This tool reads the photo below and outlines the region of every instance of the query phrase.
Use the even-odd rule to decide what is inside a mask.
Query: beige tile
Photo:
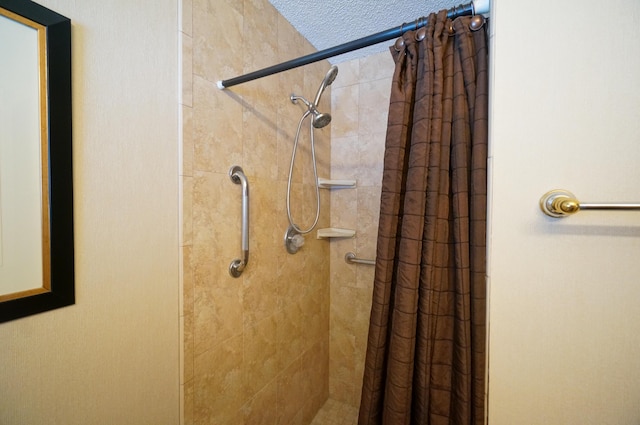
[[[326,341],[319,341],[312,346],[303,354],[302,359],[303,389],[303,395],[306,400],[316,401],[320,399],[326,400],[328,393],[329,358],[328,345],[328,340]],[[315,411],[319,409],[321,405],[315,405]],[[310,405],[309,409],[314,409]]]
[[[293,171],[293,178],[296,182],[307,185],[313,182],[313,175],[312,154],[310,128],[310,117],[307,117],[303,122],[299,136],[297,146],[293,140],[291,147],[292,151],[295,145],[296,147],[295,155],[296,154]]]
[[[215,274],[212,266],[197,266],[195,270],[194,328],[194,349],[196,356],[217,346],[232,337],[242,335],[243,324],[242,303],[242,286],[238,280],[226,275]]]
[[[361,71],[361,78],[360,82],[366,82],[383,79],[389,80],[389,86],[394,73],[395,64],[392,56],[388,50],[359,59]]]
[[[282,374],[278,376],[277,387],[277,405],[278,417],[277,424],[282,425],[295,423],[297,415],[301,414],[302,407],[304,403],[304,399],[302,395],[302,371],[300,358],[296,362],[291,363]]]
[[[277,50],[277,38],[274,32],[278,22],[276,9],[269,3],[265,1],[258,1],[244,0],[244,6],[243,21],[244,27],[243,29],[244,41],[243,45],[244,73],[251,72],[271,66],[276,64],[278,59]],[[264,34],[273,34],[270,38]]]
[[[341,381],[337,379],[330,375],[329,388],[330,394],[330,398],[334,399],[343,403],[350,404],[354,398],[355,386],[352,381],[347,382]]]
[[[279,92],[276,103],[279,114],[286,113],[291,117],[295,116],[297,120],[304,110],[301,104],[294,106],[289,99],[291,93],[308,98],[314,95],[305,91],[305,67],[297,67],[278,74]],[[301,34],[297,32],[285,18],[278,14],[277,21],[277,62],[285,62],[296,58],[308,53],[308,43]]]
[[[247,401],[242,408],[244,419],[244,425],[277,425],[277,382],[275,379],[270,382],[252,398]]]
[[[194,266],[214,266],[213,272],[228,276],[228,266],[233,259],[238,257],[240,252],[241,210],[241,186],[233,183],[227,173],[207,173],[197,172],[194,177],[193,192],[193,250],[192,257]]]
[[[360,61],[357,59],[348,61],[342,62],[338,64],[339,71],[335,81],[332,85],[333,88],[339,88],[357,84],[361,83],[360,70]]]
[[[349,252],[353,252],[359,255],[356,248],[356,243],[357,239],[353,238],[349,239],[345,239],[333,241],[331,242],[330,265],[330,283],[331,289],[344,286],[355,286],[356,279],[357,265],[345,263],[345,254]],[[333,300],[336,294],[332,294],[332,298]]]
[[[352,229],[358,229],[357,191],[353,189],[333,189],[331,192],[331,226],[334,227]]]
[[[231,424],[242,423],[243,418],[241,410],[243,389],[242,380],[242,336],[237,336],[195,357],[194,400],[194,411],[195,423]]]
[[[278,221],[278,211],[277,204],[282,201],[280,194],[273,189],[277,188],[275,181],[262,179],[249,179],[250,190],[250,250],[249,263],[243,275],[243,284],[244,288],[243,303],[245,325],[255,323],[273,315],[278,307],[278,294],[279,290],[277,265],[278,257],[277,251],[282,248],[282,230],[273,224]]]
[[[331,174],[331,131],[330,126],[325,127],[316,133],[316,138],[315,142],[316,150],[316,158],[318,173],[318,177],[330,178]]]
[[[238,186],[232,183],[228,175],[213,173],[198,173],[194,179],[194,242],[191,256],[192,260],[194,279],[194,350],[196,354],[202,353],[233,336],[241,334],[243,322],[242,305],[242,281],[231,277],[228,272],[229,263],[240,254],[240,211]]]
[[[243,108],[241,102],[234,93],[230,91],[217,89],[214,84],[199,77],[194,77],[194,112],[193,116],[194,134],[194,166],[196,170],[222,173],[226,173],[232,165],[238,165],[242,163]]]
[[[182,112],[181,119],[182,117],[182,144],[181,148],[182,150],[181,175],[186,176],[193,176],[194,148],[194,138],[193,115],[193,108],[188,106],[183,106],[181,110]]]
[[[243,374],[244,378],[245,398],[251,398],[265,387],[271,381],[276,377],[279,371],[279,366],[277,344],[277,330],[278,324],[275,316],[271,316],[251,326],[245,327],[243,351],[244,361],[244,369]]]
[[[182,293],[182,308],[181,315],[188,315],[193,314],[194,302],[194,280],[193,273],[192,252],[192,248],[189,244],[185,246],[181,247],[181,263]]]
[[[277,134],[277,153],[278,179],[286,181],[288,177],[294,145],[295,145],[295,137],[298,125],[304,111],[297,105],[291,104],[287,97],[282,98],[277,104],[278,111],[277,118],[278,123]],[[289,87],[288,91],[282,91],[282,93],[287,93],[296,92]],[[298,176],[295,181],[302,181]],[[306,135],[306,130],[302,130]],[[308,128],[304,125],[304,129]]]
[[[283,62],[293,59],[306,53],[306,41],[302,35],[297,31],[293,27],[282,15],[278,14],[277,21],[277,40],[278,62]],[[291,70],[280,74],[287,77],[290,77]],[[300,85],[304,84],[302,78],[300,78]],[[303,72],[302,68],[298,68],[299,72]]]
[[[359,135],[363,134],[382,133],[386,132],[390,91],[390,80],[376,80],[360,84],[358,107],[358,113]]]
[[[189,314],[182,317],[183,326],[183,350],[182,354],[183,360],[183,375],[182,384],[193,380],[194,376],[194,343],[193,332],[194,328],[193,319],[193,314]]]
[[[309,289],[317,290],[319,288],[328,288],[328,281],[330,266],[330,260],[329,256],[331,240],[323,239],[317,239],[317,231],[316,234],[310,235],[308,244],[310,248],[306,262],[305,275],[305,281],[310,282]],[[324,219],[322,213],[317,227],[322,228],[329,226],[328,218]]]
[[[354,383],[354,395],[355,399],[353,405],[354,406],[359,407],[360,403],[360,399],[362,392],[363,383],[364,369],[366,354],[366,348],[363,350],[356,350],[356,361]]]
[[[359,265],[356,269],[356,280],[355,286],[359,288],[368,289],[372,294],[374,284],[375,274],[375,265]],[[365,254],[362,258],[373,260],[375,260],[375,254],[370,256]]]
[[[195,425],[194,410],[195,397],[194,390],[194,380],[190,380],[181,386],[182,404],[181,402],[182,411],[182,423],[185,425]]]
[[[357,189],[357,213],[358,231],[357,244],[358,254],[367,258],[375,258],[380,206],[380,197],[381,189],[378,185],[377,187],[362,187]]]
[[[319,221],[319,227],[326,227],[330,226],[331,222],[331,218],[330,214],[331,208],[331,190],[320,190],[321,207]],[[329,247],[328,243],[321,246],[326,250],[328,254]]]
[[[359,400],[356,406],[341,402],[337,400],[330,398],[324,404],[318,412],[311,425],[356,425],[358,420],[358,412]]]
[[[242,48],[244,35],[243,29],[242,2],[233,2],[202,0],[193,0],[193,71],[195,75],[213,82],[241,75],[243,70],[242,55],[237,53]]]
[[[280,364],[280,369],[284,370],[299,361],[299,358],[303,351],[303,336],[304,328],[302,320],[303,313],[298,302],[294,302],[285,306],[276,316],[278,323],[277,331],[278,345],[278,353]]]
[[[278,293],[278,309],[280,310],[294,302],[302,298],[305,288],[304,278],[305,268],[305,254],[300,251],[295,254],[284,253],[278,256],[278,275],[277,279]],[[302,250],[306,249],[303,246]]]
[[[359,187],[368,186],[381,186],[382,180],[382,176],[384,165],[384,159],[386,132],[378,132],[359,136],[357,144],[358,148],[357,157],[357,165],[354,167],[357,171]]]
[[[339,326],[333,326],[332,322],[330,341],[330,378],[345,383],[353,383],[355,376],[355,368],[353,361],[355,350],[355,337],[349,334],[349,330]]]
[[[278,162],[277,158],[278,148],[278,144],[276,122],[276,112],[270,107],[265,107],[259,108],[260,104],[258,107],[254,106],[245,106],[243,114],[244,125],[243,130],[243,168],[248,176],[274,180],[278,178]]]
[[[250,181],[250,202],[251,206],[250,213],[250,264],[245,273],[245,285],[249,285],[257,281],[265,281],[267,285],[266,289],[274,292],[274,298],[278,289],[273,286],[277,277],[277,249],[281,248],[283,231],[275,223],[279,221],[278,212],[275,205],[282,201],[280,194],[275,191],[275,182]]]
[[[276,313],[278,309],[277,279],[269,277],[260,278],[261,274],[271,274],[271,270],[265,269],[263,265],[264,261],[259,260],[259,253],[255,252],[250,260],[245,272],[247,275],[244,280],[242,306],[244,314],[244,323],[248,326],[256,323]]]
[[[342,137],[357,136],[359,129],[359,119],[360,115],[359,110],[360,106],[358,102],[360,90],[360,85],[355,85],[333,89],[332,104],[331,108],[333,119],[331,124],[332,132],[332,137]]]
[[[356,243],[358,255],[362,258],[375,260],[376,256],[377,237],[379,218],[380,194],[380,187],[364,187],[358,189],[358,215],[359,231]],[[375,272],[375,266],[363,265],[356,267],[356,286],[360,288],[366,288],[372,291]]]
[[[362,184],[361,167],[359,163],[360,157],[360,149],[358,136],[342,137],[337,137],[335,131],[332,136],[331,159],[331,178],[336,179],[349,179],[356,180],[358,186]]]
[[[319,217],[318,222],[319,227],[323,226],[320,220],[323,210],[326,206],[322,201],[322,196],[325,191],[317,189],[315,183],[305,183],[303,186],[303,215],[305,224],[305,228],[309,228],[314,222],[316,215]],[[320,208],[318,211],[318,196],[320,200]]]
[[[356,369],[364,364],[364,355],[366,351],[368,336],[372,298],[372,291],[368,288],[352,288],[353,298],[353,303],[358,306],[354,310],[351,320],[351,330],[355,338],[354,359],[354,364]]]
[[[315,220],[317,208],[316,193],[315,186],[308,184],[292,183],[291,187],[290,202],[290,208],[292,220],[301,231],[307,231],[311,228]],[[307,233],[307,243],[312,244],[315,233]],[[311,251],[307,248],[306,252]]]
[[[323,312],[323,307],[321,303],[324,299],[322,291],[323,290],[319,289],[314,291],[309,291],[304,295],[300,301],[302,314],[303,312],[304,328],[302,333],[303,351],[309,350],[314,346],[320,343],[324,340],[325,335],[328,335],[329,328],[329,324],[326,316]]]

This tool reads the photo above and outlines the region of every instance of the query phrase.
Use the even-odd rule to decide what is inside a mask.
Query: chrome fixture
[[[234,259],[229,266],[229,271],[230,275],[236,278],[241,275],[249,261],[249,192],[248,181],[241,167],[236,165],[229,170],[229,174],[230,178],[233,183],[242,185],[242,213],[241,236],[241,246],[242,250],[241,255],[241,259]]]
[[[311,232],[317,224],[320,212],[320,198],[314,139],[314,129],[324,127],[331,122],[331,115],[328,113],[320,113],[317,109],[317,105],[324,91],[336,78],[338,71],[337,66],[332,66],[325,76],[318,89],[314,103],[310,102],[303,97],[291,94],[290,99],[292,103],[296,104],[299,99],[306,105],[307,109],[303,114],[298,124],[293,147],[287,185],[286,206],[290,227],[300,234],[305,234]],[[300,137],[300,133],[304,120],[311,115],[310,126],[309,125],[312,162],[315,183],[316,201],[316,211],[315,218],[312,225],[306,229],[302,229],[295,224],[291,212],[291,191],[293,170]]]
[[[284,244],[286,249],[289,254],[293,254],[297,253],[300,248],[304,245],[305,240],[303,235],[298,232],[290,225],[285,233]]]
[[[374,260],[357,258],[355,253],[351,252],[347,252],[344,257],[346,262],[350,264],[358,264],[371,265],[375,265],[376,261]]]

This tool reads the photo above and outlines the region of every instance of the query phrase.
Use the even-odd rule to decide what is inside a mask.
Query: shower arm
[[[294,59],[237,77],[218,81],[216,86],[220,89],[223,89],[288,70],[353,51],[396,38],[408,31],[415,30],[426,25],[427,19],[420,18],[415,21],[410,23],[404,23],[400,26],[349,42]],[[474,0],[469,3],[460,5],[450,9],[447,12],[447,17],[453,19],[462,16],[481,14],[488,13],[490,0]]]

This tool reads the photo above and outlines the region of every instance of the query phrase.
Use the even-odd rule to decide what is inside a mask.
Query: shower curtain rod
[[[356,40],[326,49],[240,76],[217,82],[218,89],[223,89],[305,65],[373,45],[378,43],[396,38],[408,31],[415,30],[426,25],[428,20],[421,18],[411,23],[403,23],[400,27],[393,28]],[[459,5],[447,11],[447,18],[454,19],[460,16],[488,13],[490,0],[474,0],[469,3]]]

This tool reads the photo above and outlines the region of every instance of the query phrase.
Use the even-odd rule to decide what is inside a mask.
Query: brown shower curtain
[[[429,17],[427,27],[403,34],[404,45],[400,51],[391,48],[396,64],[391,94],[384,164],[374,289],[359,421],[359,425],[459,424],[482,424],[484,420],[485,368],[485,253],[488,90],[486,24],[475,31],[470,30],[471,16],[450,21],[442,11]]]

